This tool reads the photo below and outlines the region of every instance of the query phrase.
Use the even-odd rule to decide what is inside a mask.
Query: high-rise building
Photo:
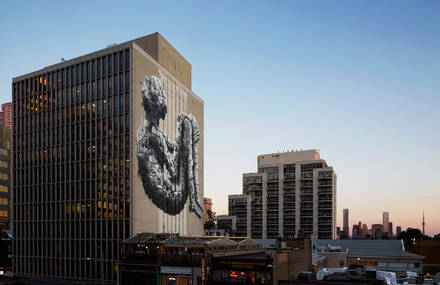
[[[354,224],[352,228],[352,239],[362,239],[363,235],[362,237],[362,222],[361,224],[360,220],[358,224]]]
[[[12,102],[8,102],[1,105],[2,112],[1,110],[0,115],[0,125],[4,126],[10,129],[12,129]]]
[[[399,236],[401,234],[402,230],[401,231],[401,226],[396,226],[396,236]]]
[[[250,236],[257,238],[296,237],[301,232],[307,238],[319,238],[334,239],[336,235],[336,175],[333,170],[320,156],[317,150],[306,150],[258,155],[258,172],[243,174],[243,195],[229,195],[229,215],[237,216],[237,234]]]
[[[388,235],[391,239],[394,235],[393,230],[393,223],[391,222],[389,222],[388,227],[389,233],[388,231]]]
[[[203,121],[204,103],[191,91],[191,65],[160,34],[155,33],[47,67],[13,79],[12,90],[14,111],[13,184],[13,271],[17,276],[108,282],[115,280],[115,264],[119,258],[121,241],[140,232],[170,232],[188,235],[203,235]]]
[[[384,229],[383,224],[373,224],[371,228],[371,237],[374,239],[381,239],[383,234],[384,234]]]
[[[11,143],[11,133],[10,129],[4,126],[0,126],[0,229],[9,229],[10,209],[10,166],[11,168],[10,159],[11,155],[10,151]]]
[[[383,232],[387,234],[389,233],[389,212],[383,212]]]
[[[343,209],[343,230],[347,232],[348,234],[349,232],[349,209]]]

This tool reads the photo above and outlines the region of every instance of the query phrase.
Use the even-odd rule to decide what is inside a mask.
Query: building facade
[[[120,257],[120,242],[139,232],[166,232],[203,235],[203,209],[201,198],[203,194],[203,101],[191,91],[191,66],[160,34],[156,33],[47,67],[13,79],[13,159],[14,163],[13,176],[13,272],[19,276],[79,280],[114,281],[116,274],[115,264]],[[193,172],[180,172],[190,183],[190,191],[175,179],[175,166],[189,164]],[[183,146],[192,157],[179,155]],[[170,189],[179,194],[169,196]]]
[[[243,195],[229,195],[229,216],[237,216],[237,229],[236,234],[240,236],[249,236],[256,238],[298,237],[300,232],[307,238],[327,238],[331,239],[336,237],[336,176],[332,167],[328,166],[325,160],[321,159],[317,150],[306,150],[281,153],[258,155],[258,173],[243,173]]]
[[[383,233],[387,234],[388,236],[389,232],[389,212],[383,212]]]
[[[10,129],[4,126],[0,126],[0,229],[9,229],[10,213],[10,165],[10,161],[11,155],[10,151],[11,145],[11,133]]]
[[[12,102],[8,102],[1,105],[2,112],[1,110],[0,115],[0,125],[4,126],[10,129],[12,129],[12,120],[13,122],[12,115],[13,110],[12,106]]]

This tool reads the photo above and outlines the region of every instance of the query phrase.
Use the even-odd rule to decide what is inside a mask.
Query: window
[[[8,211],[2,210],[0,210],[0,217],[8,217]]]
[[[101,75],[101,59],[99,59],[101,58],[97,59],[97,77],[100,77]]]
[[[0,198],[0,205],[8,205],[8,199],[6,198]]]
[[[9,175],[8,174],[0,173],[0,180],[4,180],[7,181],[9,177]]]
[[[106,59],[104,56],[102,61],[103,65],[103,76],[107,75],[106,74]]]
[[[8,150],[6,149],[0,148],[0,155],[8,155]]]
[[[0,192],[6,193],[9,192],[8,187],[6,186],[0,185]]]
[[[114,67],[114,72],[117,72],[118,70],[117,71],[118,67],[118,56],[116,52],[114,55],[114,62],[113,69]]]
[[[125,75],[125,90],[128,91],[129,91],[129,87],[130,85],[129,83],[130,79],[129,72],[126,72]]]
[[[112,55],[109,55],[108,58],[108,74],[110,75],[112,72]]]
[[[126,50],[125,53],[125,68],[128,69],[129,69],[130,61],[130,55],[129,50]]]

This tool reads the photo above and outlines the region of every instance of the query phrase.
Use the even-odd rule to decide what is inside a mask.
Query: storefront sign
[[[192,268],[190,267],[181,267],[165,266],[161,266],[160,271],[161,273],[166,274],[177,274],[188,275],[192,275]]]

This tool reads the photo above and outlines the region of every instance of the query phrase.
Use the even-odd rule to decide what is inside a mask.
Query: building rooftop
[[[405,257],[419,259],[423,259],[425,257],[411,253],[405,251],[403,244],[401,240],[315,240],[314,245],[321,247],[325,247],[329,245],[333,247],[340,247],[340,251],[348,251],[348,256],[352,257]]]

